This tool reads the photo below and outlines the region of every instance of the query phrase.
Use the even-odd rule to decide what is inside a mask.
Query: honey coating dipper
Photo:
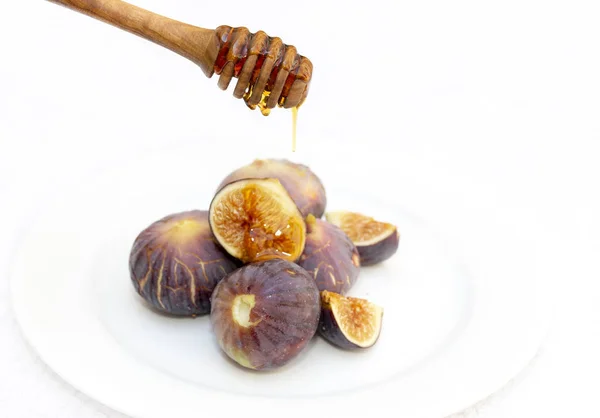
[[[209,79],[215,74],[219,75],[218,86],[225,91],[233,78],[238,78],[233,93],[234,97],[243,99],[251,109],[259,107],[264,115],[268,115],[270,110],[278,106],[285,108],[299,107],[307,97],[312,73],[312,62],[307,58],[298,54],[294,46],[284,44],[280,38],[268,36],[263,30],[252,34],[246,27],[219,26],[215,29],[202,28],[168,18],[119,0],[48,0],[99,20],[134,34],[164,47],[196,63]]]

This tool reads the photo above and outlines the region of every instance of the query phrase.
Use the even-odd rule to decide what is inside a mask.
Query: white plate
[[[255,158],[230,151],[227,166],[219,165],[198,146],[151,154],[88,180],[84,189],[68,190],[51,205],[46,201],[37,220],[31,222],[17,254],[12,277],[14,310],[26,336],[41,358],[74,387],[113,408],[135,417],[198,416],[227,410],[243,412],[244,416],[303,416],[317,410],[321,416],[381,416],[440,417],[463,409],[499,388],[524,367],[534,354],[545,330],[547,311],[536,274],[535,257],[526,257],[527,241],[519,238],[495,210],[489,191],[437,171],[420,160],[395,156],[366,157],[357,149],[336,150],[335,164],[326,163],[325,158],[296,154],[292,158],[310,165],[326,184],[330,209],[354,209],[398,224],[402,235],[398,253],[383,265],[364,269],[351,294],[368,298],[385,307],[383,332],[375,348],[359,353],[341,352],[317,338],[302,355],[285,368],[269,373],[249,372],[234,366],[217,348],[207,318],[179,319],[165,317],[148,310],[134,292],[127,273],[128,252],[136,234],[151,222],[167,214],[193,208],[206,209],[217,184],[228,171]],[[382,405],[393,400],[393,413],[385,412]],[[226,152],[226,144],[213,146],[212,152]],[[441,230],[454,234],[442,238]],[[381,177],[393,182],[387,187]]]

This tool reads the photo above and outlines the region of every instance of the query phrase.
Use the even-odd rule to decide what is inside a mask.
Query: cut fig
[[[210,309],[210,298],[215,286],[227,274],[241,266],[240,262],[228,254],[216,243],[208,222],[208,210],[191,210],[168,215],[152,223],[138,234],[130,251],[129,262],[130,278],[137,293],[158,311],[176,316],[193,316],[209,314]]]
[[[209,218],[212,231],[220,245],[232,256],[246,263],[278,258],[294,262],[298,259],[304,250],[306,235],[306,225],[299,210],[278,179],[244,179],[232,182],[219,190],[212,200],[209,211]]]
[[[301,353],[316,333],[319,322],[320,310],[320,295],[312,277],[298,265],[281,259],[273,259],[265,261],[247,264],[224,278],[215,289],[212,298],[211,324],[219,346],[227,356],[243,367],[256,370],[274,369],[285,365]]]
[[[319,334],[330,343],[340,348],[351,350],[368,348],[373,346],[379,338],[382,326],[383,308],[367,300],[353,297],[346,297],[337,293],[326,291],[320,292],[322,310],[319,325]]]
[[[324,187],[321,181],[316,175],[308,166],[290,161],[286,159],[256,159],[251,163],[241,167],[230,173],[220,184],[219,188],[236,180],[252,178],[277,178],[288,192],[298,207],[304,218],[311,213],[318,218],[322,217],[326,206],[326,195]]]
[[[310,215],[306,218],[307,234],[305,248],[303,253],[297,263],[306,270],[314,279],[320,291],[327,290],[345,295],[358,279],[360,268],[360,257],[357,249],[348,236],[338,227],[328,222]]]
[[[349,237],[356,246],[360,255],[361,266],[368,266],[380,263],[388,259],[396,253],[399,246],[400,235],[396,226],[390,223],[378,221],[373,218],[360,213],[347,211],[327,212],[325,216],[326,220],[342,229]]]

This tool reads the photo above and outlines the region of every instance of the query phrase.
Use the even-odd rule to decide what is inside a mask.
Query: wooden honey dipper
[[[246,104],[252,109],[259,107],[264,115],[268,115],[270,110],[278,106],[285,108],[298,108],[307,97],[312,73],[312,62],[307,58],[298,54],[294,46],[284,44],[280,38],[268,36],[263,30],[252,34],[246,27],[220,26],[214,30],[198,27],[168,18],[119,0],[48,0],[87,15],[141,37],[164,47],[196,63],[209,79],[215,74],[219,75],[218,87],[226,91],[233,77],[237,78],[237,83],[233,92],[234,97],[243,98]]]

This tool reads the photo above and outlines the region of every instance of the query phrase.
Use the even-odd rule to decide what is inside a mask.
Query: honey
[[[292,110],[292,152],[296,152],[296,139],[297,125],[298,107],[293,107]]]
[[[261,112],[264,116],[268,116],[272,110],[267,107],[267,102],[270,95],[270,91],[264,90],[262,93],[261,99],[257,105],[252,105],[248,103],[248,100],[252,94],[252,88],[250,87],[246,92],[243,97],[248,107],[253,110],[258,107]]]
[[[262,94],[261,100],[257,105],[253,105],[247,104],[249,108],[253,110],[258,107],[264,116],[268,116],[271,111],[266,105],[271,92],[266,90]],[[292,115],[292,152],[296,152],[297,136],[297,122],[299,105],[291,109]],[[249,90],[245,93],[244,98],[246,100],[250,97],[252,93],[252,89],[250,87]]]

